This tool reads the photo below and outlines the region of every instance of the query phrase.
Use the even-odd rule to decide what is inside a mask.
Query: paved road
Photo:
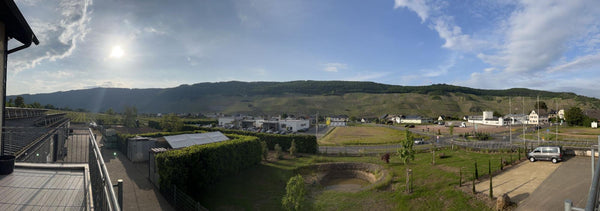
[[[526,210],[564,210],[564,201],[568,199],[572,200],[575,207],[584,208],[586,203],[588,193],[591,182],[591,157],[576,156],[578,157],[572,157],[568,160],[564,162],[528,197],[518,206],[517,210],[525,211]]]
[[[102,148],[102,155],[113,184],[117,184],[117,179],[123,179],[124,192],[123,197],[123,210],[138,210],[142,211],[151,210],[174,210],[171,205],[167,202],[157,189],[153,186],[147,178],[148,170],[147,166],[142,163],[132,163],[124,154],[117,150]],[[96,140],[101,140],[102,138],[99,134]]]

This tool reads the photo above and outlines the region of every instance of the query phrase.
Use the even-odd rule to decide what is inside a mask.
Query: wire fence
[[[161,188],[160,190],[162,194],[169,202],[174,207],[178,210],[195,211],[206,211],[208,210],[190,196],[176,187],[174,184],[172,187]]]

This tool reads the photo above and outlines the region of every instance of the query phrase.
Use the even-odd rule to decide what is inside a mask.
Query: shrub
[[[295,156],[297,152],[296,143],[295,145],[295,140],[292,140],[291,147],[290,145],[289,151],[291,156]]]
[[[384,154],[382,157],[381,155],[381,160],[383,160],[387,163],[389,163],[390,155],[391,154],[388,153]]]
[[[274,148],[275,152],[275,155],[276,159],[280,159],[282,156],[282,148],[278,145],[280,144],[276,144]]]
[[[299,174],[289,179],[286,188],[286,193],[282,200],[282,205],[284,209],[289,210],[303,210],[303,203],[305,199],[306,191],[303,177]]]
[[[157,155],[156,158],[160,179],[160,186],[163,188],[171,188],[172,184],[182,189],[188,194],[193,193],[209,184],[213,183],[223,176],[234,174],[245,168],[258,164],[261,160],[262,152],[260,141],[255,137],[248,136],[230,135],[233,140],[202,145],[197,145],[175,150],[171,150]]]
[[[268,154],[268,148],[266,142],[262,141],[259,143],[261,143],[262,155],[263,160],[267,160]]]

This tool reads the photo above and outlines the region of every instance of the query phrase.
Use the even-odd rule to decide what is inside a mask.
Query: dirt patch
[[[427,132],[437,134],[438,130],[443,135],[449,135],[450,128],[443,125],[417,125],[410,131],[423,132]],[[504,126],[477,125],[477,132],[492,133],[500,133],[509,131],[509,127]],[[455,126],[453,129],[453,134],[456,135],[469,132],[474,132],[475,128],[472,126],[468,126],[464,128],[459,127]]]
[[[342,188],[336,190],[351,192],[354,192],[371,189],[384,182],[390,176],[387,171],[379,165],[367,163],[354,163],[336,162],[334,163],[325,163],[304,167],[298,170],[303,176],[306,183],[316,185],[329,186],[334,182],[347,183],[345,186],[339,186]],[[360,185],[360,183],[352,179],[357,179],[365,181],[365,185]]]

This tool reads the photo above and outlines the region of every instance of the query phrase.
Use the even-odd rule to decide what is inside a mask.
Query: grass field
[[[389,164],[385,164],[378,156],[352,157],[329,157],[314,155],[269,162],[264,162],[253,168],[241,171],[239,174],[225,177],[220,181],[207,189],[198,192],[197,197],[202,205],[212,210],[281,210],[281,199],[285,192],[286,181],[295,174],[294,170],[300,167],[323,162],[363,162],[379,164],[390,171],[393,177],[389,184],[378,189],[368,190],[354,193],[327,191],[309,186],[310,192],[304,205],[307,210],[491,210],[485,202],[477,200],[474,196],[458,189],[459,173],[462,169],[464,186],[471,183],[464,183],[464,181],[473,177],[474,167],[474,162],[478,162],[478,171],[480,175],[488,172],[488,160],[492,160],[492,171],[498,171],[500,158],[509,159],[509,154],[492,154],[464,151],[441,150],[436,153],[443,153],[448,157],[443,159],[436,158],[436,165],[431,165],[432,153],[424,153],[416,154],[415,159],[409,166],[413,171],[414,186],[412,195],[404,193],[407,166],[401,163],[398,157],[392,156]],[[517,155],[513,154],[511,159],[517,159]]]
[[[558,141],[593,141],[597,140],[600,133],[600,129],[595,129],[587,127],[563,127],[559,126],[558,131]],[[540,136],[540,140],[545,140],[556,141],[556,127],[550,127],[548,132],[545,128],[538,132]],[[527,139],[531,139],[536,140],[537,138],[537,131],[526,133],[523,137]]]
[[[365,126],[359,126],[357,127],[337,127],[333,129],[330,133],[323,138],[319,140],[319,145],[325,146],[338,145],[363,145],[386,144],[395,144],[400,142],[405,139],[405,131],[401,130],[393,129],[385,127]],[[420,138],[418,134],[413,133],[413,137]]]

